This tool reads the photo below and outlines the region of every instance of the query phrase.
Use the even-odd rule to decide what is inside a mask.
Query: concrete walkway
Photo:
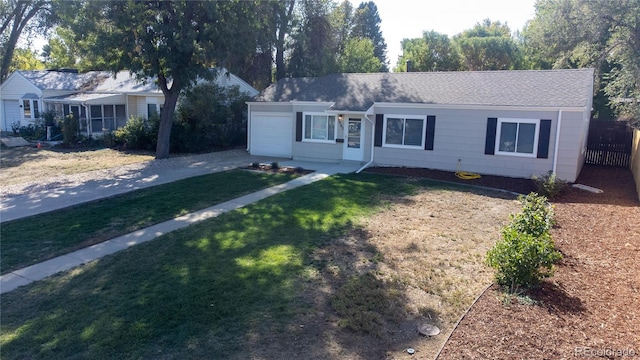
[[[274,186],[192,213],[161,223],[64,255],[0,276],[0,294],[4,294],[17,288],[84,264],[102,257],[154,239],[168,233],[201,221],[213,218],[221,214],[240,208],[268,197],[288,190],[312,183],[338,173],[350,173],[355,171],[361,166],[355,163],[344,164],[303,163],[292,161],[279,162],[284,166],[300,166],[306,169],[315,169],[313,173],[297,178],[286,183]],[[247,163],[244,159],[243,165]]]

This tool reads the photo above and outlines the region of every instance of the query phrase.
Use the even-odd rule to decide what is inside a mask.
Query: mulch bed
[[[256,164],[257,166],[252,165],[242,168],[246,170],[257,171],[275,173],[283,173],[304,175],[310,174],[314,171],[297,167],[285,166],[280,166],[274,167],[270,164],[260,164]]]
[[[493,286],[480,297],[454,331],[438,359],[562,359],[578,357],[619,358],[632,356],[640,357],[640,226],[640,207],[631,172],[627,169],[592,166],[585,166],[577,182],[605,190],[601,195],[571,188],[554,202],[557,224],[552,233],[556,246],[565,258],[557,265],[555,274],[539,288],[522,293],[536,302],[531,304],[512,298],[508,302],[498,286]]]
[[[522,194],[527,194],[536,190],[534,182],[530,179],[515,178],[486,175],[482,175],[480,179],[466,180],[460,179],[452,172],[420,168],[394,167],[373,167],[363,170],[367,172],[397,175],[401,176],[427,178],[437,180],[492,188],[505,190]]]
[[[521,297],[507,297],[499,287],[494,285],[481,295],[454,331],[437,359],[566,359],[578,357],[617,358],[640,357],[640,220],[640,204],[631,172],[627,169],[585,165],[576,182],[604,190],[601,195],[569,187],[554,201],[557,225],[551,232],[557,248],[563,255],[563,259],[556,267],[556,273],[538,288],[521,292]],[[427,169],[405,168],[370,168],[365,171],[432,179],[501,189],[526,194],[536,189],[532,180],[483,175],[479,180],[464,180],[457,178],[454,173]]]

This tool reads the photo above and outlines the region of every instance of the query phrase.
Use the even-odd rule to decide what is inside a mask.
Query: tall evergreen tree
[[[354,23],[351,36],[354,37],[367,38],[371,40],[374,46],[374,54],[380,61],[382,65],[380,71],[384,72],[388,71],[388,63],[386,55],[387,49],[387,45],[380,29],[381,19],[379,15],[377,7],[373,1],[361,3],[355,12],[353,21]]]
[[[299,22],[295,33],[293,37],[294,44],[293,44],[291,57],[289,61],[289,75],[293,77],[316,76],[322,76],[334,72],[336,68],[336,40],[333,36],[333,29],[330,20],[329,15],[332,11],[335,4],[329,0],[303,0],[300,4],[298,11]]]

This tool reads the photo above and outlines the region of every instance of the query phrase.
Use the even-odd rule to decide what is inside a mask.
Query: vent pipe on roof
[[[411,60],[407,60],[406,63],[406,72],[411,72],[412,70],[412,62]]]
[[[71,73],[75,73],[75,74],[79,73],[78,69],[72,68],[61,68],[57,69],[53,68],[55,69],[47,69],[46,71],[54,72]]]

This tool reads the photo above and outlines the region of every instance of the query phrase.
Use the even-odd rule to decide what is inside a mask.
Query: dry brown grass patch
[[[149,153],[126,153],[110,149],[105,149],[78,151],[65,151],[46,149],[39,149],[27,147],[9,148],[2,147],[1,160],[0,182],[5,186],[27,183],[63,175],[69,175],[110,168],[153,160],[154,156]]]
[[[484,255],[499,237],[499,230],[508,220],[508,214],[519,211],[519,204],[510,194],[488,191],[425,190],[416,195],[399,198],[388,197],[389,209],[365,219],[346,236],[314,252],[311,257],[319,269],[306,289],[307,296],[315,301],[316,307],[310,314],[322,314],[323,321],[316,321],[316,336],[336,340],[324,342],[325,346],[329,343],[335,357],[348,356],[352,358],[396,358],[408,347],[418,350],[414,358],[433,358],[458,320],[477,296],[492,281],[492,271],[484,265]],[[422,323],[434,324],[442,330],[440,335],[428,338],[419,336],[415,328]],[[341,303],[356,298],[351,306],[379,314],[361,314],[350,320],[343,310],[350,305]],[[336,302],[342,310],[336,313]]]

